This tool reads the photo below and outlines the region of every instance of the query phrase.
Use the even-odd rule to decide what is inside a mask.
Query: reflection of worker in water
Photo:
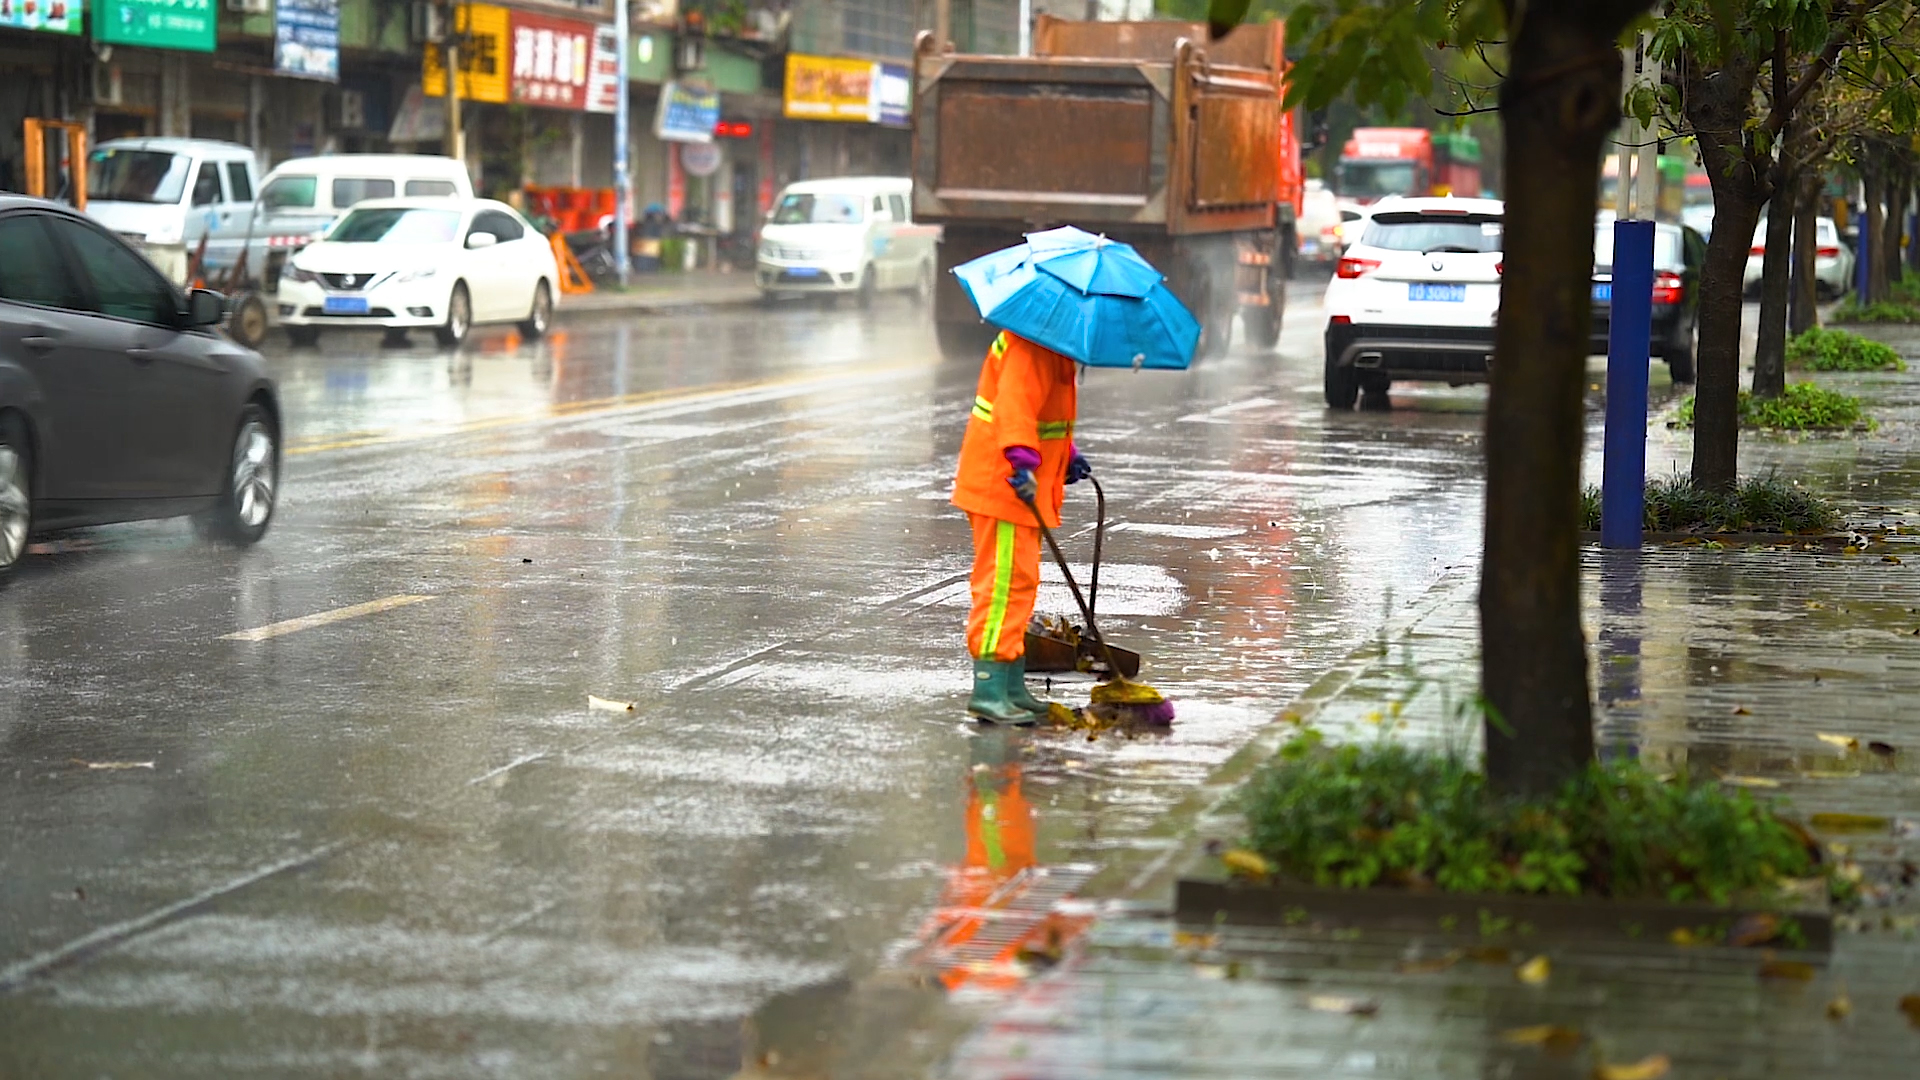
[[[1034,520],[1036,509],[1050,529],[1059,527],[1065,485],[1090,476],[1092,471],[1071,440],[1077,405],[1074,363],[1065,356],[1004,331],[997,336],[985,358],[961,451],[951,502],[968,513],[975,544],[967,638],[973,661],[973,684],[966,711],[975,718],[993,723],[1031,725],[1047,713],[1047,705],[1032,695],[1025,681],[1025,634],[1038,591],[1041,536]]]
[[[966,852],[963,863],[954,869],[940,904],[948,921],[939,936],[942,948],[949,953],[962,949],[996,921],[982,910],[1019,875],[1035,867],[1036,830],[1033,809],[1023,795],[1021,765],[1017,759],[1022,742],[1002,734],[990,734],[972,739],[965,820]],[[979,986],[1004,984],[1016,977],[1004,972],[988,972],[973,964],[958,964],[939,971],[940,982],[951,991],[968,984]],[[1019,941],[999,942],[1003,955],[993,958],[1004,963],[1013,960]]]

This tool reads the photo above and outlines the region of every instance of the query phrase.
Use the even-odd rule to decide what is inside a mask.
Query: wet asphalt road
[[[1305,686],[1445,572],[1478,558],[1481,389],[1403,388],[1392,411],[1328,414],[1320,399],[1317,288],[1299,288],[1279,355],[1236,349],[1183,375],[1094,373],[1083,387],[1080,441],[1109,489],[1113,520],[1100,602],[1110,634],[1148,654],[1146,677],[1180,703],[1171,735],[1126,739],[982,731],[964,720],[967,531],[945,498],[978,362],[939,360],[923,315],[902,303],[864,313],[807,308],[572,320],[538,345],[487,332],[458,355],[336,333],[316,352],[269,348],[289,424],[281,510],[265,543],[246,553],[201,546],[182,522],[104,528],[41,545],[0,605],[0,1076],[886,1076],[914,1074],[971,1018],[963,1000],[905,975],[966,849],[967,791],[976,766],[1023,760],[1039,862],[1085,877],[1117,851],[1140,851],[1157,816]],[[1066,544],[1086,558],[1093,499],[1074,490]],[[588,695],[637,702],[630,714],[588,708]],[[1064,613],[1071,601],[1055,583],[1041,609]]]

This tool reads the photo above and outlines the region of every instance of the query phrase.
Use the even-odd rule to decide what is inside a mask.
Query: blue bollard
[[[1628,220],[1614,223],[1605,431],[1603,451],[1601,546],[1612,549],[1639,549],[1642,539],[1653,274],[1654,221]]]

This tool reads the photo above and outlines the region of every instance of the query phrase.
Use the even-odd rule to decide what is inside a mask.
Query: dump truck
[[[1205,24],[1173,21],[1081,22],[1042,16],[1035,21],[1032,57],[958,54],[922,33],[914,55],[913,218],[942,228],[934,313],[943,347],[955,353],[978,349],[982,327],[976,311],[949,269],[980,255],[1018,243],[1026,233],[1068,224],[1130,243],[1167,276],[1169,286],[1203,324],[1202,355],[1219,355],[1229,344],[1236,310],[1256,344],[1269,349],[1278,342],[1303,186],[1296,124],[1283,103],[1286,68],[1281,23],[1247,25],[1211,43]]]
[[[1452,195],[1473,198],[1482,196],[1481,153],[1478,141],[1468,133],[1434,132],[1418,128],[1357,128],[1343,148],[1337,175],[1339,195],[1364,206],[1387,196],[1419,197]]]

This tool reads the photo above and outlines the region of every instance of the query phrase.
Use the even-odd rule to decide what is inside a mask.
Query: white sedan
[[[1815,269],[1816,291],[1823,300],[1837,298],[1852,288],[1854,261],[1851,251],[1842,244],[1834,219],[1820,216],[1816,221]],[[1767,225],[1767,217],[1763,214],[1756,228],[1743,277],[1743,289],[1751,296],[1758,296],[1763,274]]]
[[[550,241],[508,205],[490,200],[449,201],[442,198],[405,198],[361,201],[315,242],[293,255],[281,277],[276,301],[280,319],[294,345],[312,345],[324,327],[378,327],[387,331],[389,343],[403,340],[409,329],[432,329],[442,345],[458,346],[475,323],[516,322],[527,337],[540,337],[550,326],[559,274]]]

